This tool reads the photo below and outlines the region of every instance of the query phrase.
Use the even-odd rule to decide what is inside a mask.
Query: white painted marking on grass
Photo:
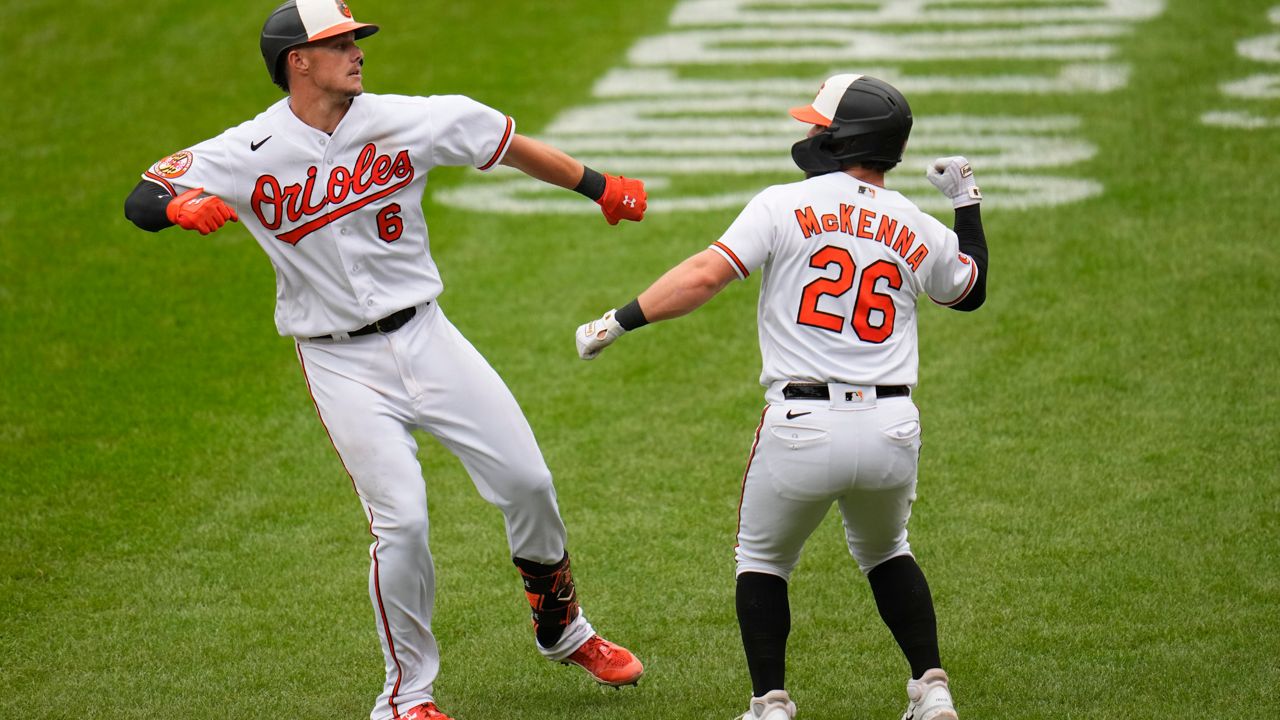
[[[1280,99],[1280,74],[1258,74],[1236,81],[1222,84],[1221,89],[1224,94],[1230,97],[1249,99]]]
[[[487,183],[451,188],[437,194],[437,199],[453,207],[485,213],[499,212],[517,214],[543,213],[593,215],[599,212],[596,206],[565,195],[563,191],[532,180],[509,168],[501,167],[492,174],[495,179]],[[1049,175],[1025,175],[991,172],[983,174],[984,207],[1015,210],[1070,204],[1100,195],[1104,188],[1098,181]],[[675,195],[664,199],[660,206],[650,205],[649,211],[656,214],[682,212],[740,210],[761,188],[692,196]],[[950,211],[952,203],[937,192],[920,171],[918,178],[904,169],[889,174],[888,186],[911,197],[925,211],[944,214]],[[646,181],[650,190],[663,190],[668,182]]]
[[[1256,73],[1241,79],[1225,82],[1220,85],[1221,92],[1228,98],[1243,100],[1256,106],[1256,103],[1280,99],[1280,72]],[[1280,115],[1270,116],[1250,110],[1216,110],[1204,113],[1201,117],[1202,124],[1210,126],[1246,130],[1256,130],[1280,127]],[[1280,32],[1241,40],[1236,45],[1237,54],[1244,58],[1271,65],[1280,63]],[[1280,5],[1268,10],[1267,20],[1273,24],[1280,24]]]
[[[1252,38],[1241,41],[1237,44],[1237,51],[1240,56],[1256,61],[1268,63],[1280,63],[1280,33]]]
[[[1250,130],[1280,128],[1280,116],[1264,117],[1247,112],[1235,111],[1213,111],[1202,114],[1201,122],[1206,125],[1218,127]]]
[[[560,112],[539,136],[601,171],[644,178],[650,193],[649,213],[738,209],[766,185],[800,179],[789,149],[808,129],[788,116],[785,109],[811,100],[822,78],[845,71],[887,79],[915,102],[926,95],[972,96],[964,106],[985,109],[988,96],[1097,95],[1119,91],[1129,83],[1130,64],[1116,59],[1117,43],[1132,33],[1134,24],[1161,14],[1165,0],[682,0],[672,11],[669,30],[635,41],[622,66],[608,70],[594,87],[590,101]],[[889,175],[889,183],[931,211],[945,212],[950,206],[923,177],[923,165],[936,156],[965,154],[978,169],[989,206],[1018,209],[1074,203],[1103,193],[1103,185],[1091,179],[1061,176],[1096,154],[1076,116],[1032,113],[1019,115],[918,115],[903,165]],[[436,193],[437,202],[483,212],[597,213],[595,205],[509,170],[499,170]],[[947,63],[919,70],[918,62],[930,60]]]
[[[642,39],[628,51],[628,61],[637,66],[672,65],[716,65],[774,63],[909,60],[997,59],[1104,60],[1114,55],[1115,47],[1112,43],[1075,43],[1070,41],[1117,38],[1125,32],[1126,27],[1115,25],[1080,25],[1011,28],[1007,29],[896,33],[835,29],[824,26],[789,28],[785,34],[769,27],[714,29],[676,32]]]
[[[1055,73],[1040,73],[989,75],[912,75],[896,67],[858,67],[862,74],[882,78],[895,77],[895,87],[908,96],[933,93],[960,93],[1037,95],[1075,93],[1109,93],[1128,85],[1130,67],[1117,63],[1072,63],[1064,65]],[[783,96],[792,103],[814,92],[813,78],[774,77],[735,79],[711,79],[683,78],[671,69],[633,68],[616,68],[609,71],[594,87],[593,96],[601,98],[665,96],[670,97],[705,97],[759,94]],[[831,68],[819,75],[827,77],[841,72],[839,68]]]
[[[848,7],[832,7],[840,4],[825,0],[692,0],[681,4],[672,12],[671,25],[678,27],[692,25],[759,25],[782,27],[798,24],[801,17],[805,23],[832,26],[855,26],[862,27],[891,24],[932,24],[943,25],[1016,23],[1025,24],[1114,21],[1141,22],[1155,17],[1164,9],[1161,0],[1106,0],[1102,3],[1061,0],[1039,0],[1015,3],[1021,7],[972,7],[980,5],[1013,5],[1007,2],[964,2],[969,7],[955,8],[958,3],[947,0],[872,0],[868,2],[842,3]]]

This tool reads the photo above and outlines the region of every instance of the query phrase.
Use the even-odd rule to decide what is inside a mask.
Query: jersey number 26
[[[828,245],[817,251],[810,259],[810,268],[827,269],[834,265],[837,273],[834,278],[822,277],[809,283],[804,287],[797,317],[797,323],[839,333],[843,332],[845,319],[841,316],[818,309],[819,299],[823,296],[841,297],[850,291],[856,283],[858,287],[850,323],[856,336],[862,341],[877,344],[882,343],[892,335],[896,312],[892,296],[876,290],[878,281],[885,278],[888,289],[898,290],[902,285],[901,271],[895,263],[879,259],[863,269],[859,277],[853,258],[846,248]],[[879,323],[872,323],[872,311],[880,311]]]

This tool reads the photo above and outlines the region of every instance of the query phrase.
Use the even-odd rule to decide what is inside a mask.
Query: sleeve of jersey
[[[463,95],[433,96],[428,121],[432,128],[432,164],[446,166],[471,165],[482,171],[490,170],[499,164],[509,148],[515,133],[514,119]]]
[[[728,261],[740,279],[747,279],[752,271],[762,266],[769,256],[774,235],[773,221],[763,197],[757,195],[743,210],[721,237],[709,247]]]
[[[194,188],[204,188],[205,193],[218,196],[228,203],[234,203],[235,195],[231,172],[227,170],[226,152],[219,138],[214,138],[187,149],[176,152],[154,163],[143,175],[144,179],[160,185],[173,196]]]
[[[978,278],[979,269],[971,257],[959,251],[957,236],[949,229],[944,229],[942,246],[924,277],[925,290],[934,303],[947,307],[951,307],[963,301],[973,288]]]

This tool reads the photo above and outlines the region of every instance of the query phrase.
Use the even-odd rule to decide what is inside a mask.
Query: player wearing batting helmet
[[[908,101],[890,84],[864,75],[842,74],[828,79],[811,104],[791,110],[793,117],[811,125],[808,137],[792,146],[793,157],[808,179],[763,190],[746,207],[718,241],[670,270],[630,303],[578,328],[576,342],[581,358],[591,360],[625,332],[694,311],[734,280],[762,272],[758,319],[765,406],[743,480],[736,548],[736,607],[754,693],[741,720],[791,720],[797,709],[784,684],[786,640],[791,626],[787,584],[805,543],[834,502],[842,512],[847,547],[868,581],[882,617],[910,664],[906,720],[957,720],[939,650],[934,609],[926,579],[911,553],[906,527],[916,492],[921,425],[912,393],[917,383],[917,300],[921,294],[946,307],[969,312],[985,302],[987,249],[979,211],[981,196],[969,163],[962,157],[940,157],[925,169],[930,181],[952,200],[955,211],[954,231],[918,209],[908,198],[885,187],[885,174],[900,162],[913,122]]]
[[[580,666],[597,682],[614,686],[636,684],[644,666],[630,651],[598,636],[579,606],[553,481],[529,425],[506,384],[450,322],[437,300],[444,286],[431,256],[422,199],[428,172],[435,167],[471,165],[483,172],[505,164],[547,183],[574,190],[597,202],[609,223],[641,220],[646,208],[644,185],[636,180],[600,174],[555,148],[516,133],[513,118],[462,95],[415,97],[364,93],[364,53],[357,43],[379,29],[356,21],[342,0],[289,0],[270,13],[259,38],[268,73],[287,96],[246,122],[152,164],[125,203],[125,215],[141,228],[155,231],[174,225],[208,235],[230,221],[241,221],[272,262],[277,282],[275,321],[279,334],[292,337],[315,409],[352,481],[372,536],[369,589],[386,666],[385,684],[370,719],[448,720],[434,703],[439,654],[432,628],[435,576],[428,540],[428,503],[412,430],[425,429],[459,458],[482,496],[503,513],[510,551],[532,611],[536,648],[549,660]]]

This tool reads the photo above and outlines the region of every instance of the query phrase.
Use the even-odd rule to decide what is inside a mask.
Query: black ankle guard
[[[552,647],[558,642],[566,627],[577,618],[580,610],[570,569],[569,555],[567,551],[559,564],[545,565],[518,558],[512,559],[520,572],[526,596],[530,605],[532,618],[538,642],[544,648]]]

